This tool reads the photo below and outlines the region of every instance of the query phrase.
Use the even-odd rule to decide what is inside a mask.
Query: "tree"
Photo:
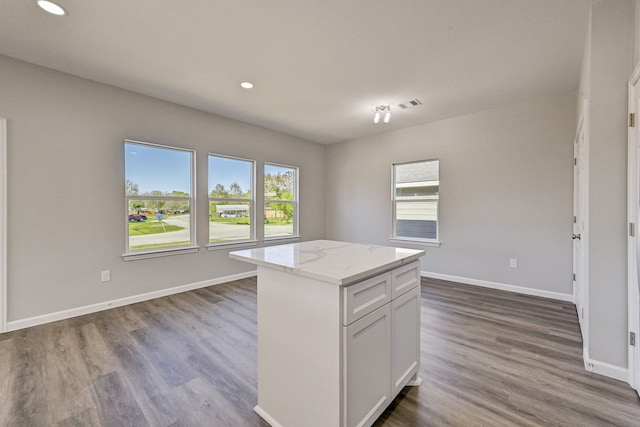
[[[127,179],[125,182],[125,194],[128,196],[134,196],[139,194],[139,185],[131,180]],[[140,215],[140,209],[145,205],[140,201],[129,200],[129,210],[135,210]]]
[[[127,179],[125,183],[125,194],[128,195],[138,195],[139,193],[139,185],[136,183],[132,181]]]
[[[137,214],[140,214],[140,210],[144,207],[144,204],[140,201],[130,201],[130,210],[135,210]]]
[[[190,211],[189,202],[186,200],[171,200],[167,201],[166,208],[170,210],[174,211],[174,213],[188,212]],[[189,194],[185,192],[175,190],[170,193],[171,196],[184,197],[189,197]]]
[[[286,195],[292,195],[294,186],[294,176],[292,171],[286,171],[288,172],[273,174],[267,173],[265,176],[265,196],[271,199],[292,200],[292,197],[286,197]]]
[[[229,194],[225,189],[224,185],[217,183],[211,193],[210,192],[210,197],[215,198],[226,198],[230,195]]]
[[[230,186],[229,192],[229,196],[233,198],[240,198],[243,196],[243,192],[240,186],[237,182],[233,182]]]
[[[294,212],[294,205],[291,203],[270,203],[270,208],[276,212],[276,217],[278,212],[280,212],[282,218],[290,222],[293,218]],[[291,192],[287,192],[279,200],[293,200],[293,196]]]
[[[267,173],[265,176],[265,198],[273,200],[293,200],[294,179],[294,175],[293,171],[286,171],[288,172],[273,174]],[[275,211],[276,217],[280,217],[290,222],[293,218],[294,212],[294,207],[292,203],[270,203],[269,208]]]
[[[148,200],[147,199],[146,206],[150,209],[157,210],[161,210],[165,206],[166,200],[161,199],[159,198],[160,199]],[[153,196],[160,197],[165,195],[162,191],[158,190],[153,190],[148,193],[148,195]]]

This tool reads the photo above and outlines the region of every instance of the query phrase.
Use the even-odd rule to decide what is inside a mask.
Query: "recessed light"
[[[246,81],[240,83],[240,86],[245,89],[250,89],[254,87],[253,83]]]
[[[38,6],[47,12],[58,16],[62,16],[67,15],[67,13],[65,9],[59,5],[51,1],[45,0],[38,0],[37,2]]]

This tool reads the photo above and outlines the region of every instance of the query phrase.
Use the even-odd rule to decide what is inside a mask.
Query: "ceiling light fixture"
[[[51,14],[59,16],[63,16],[67,15],[66,10],[61,6],[51,1],[45,0],[38,0],[37,3],[40,8]]]
[[[245,89],[250,89],[254,87],[253,83],[246,81],[240,83],[240,86]]]
[[[373,124],[377,124],[379,123],[381,118],[385,124],[389,123],[391,116],[391,111],[390,113],[391,108],[390,105],[379,105],[375,107],[375,111],[373,119]]]

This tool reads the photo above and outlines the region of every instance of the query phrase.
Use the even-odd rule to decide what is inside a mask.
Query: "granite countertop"
[[[230,258],[270,268],[342,286],[364,279],[414,261],[423,256],[425,252],[421,250],[369,245],[325,240],[317,240],[298,243],[235,251],[229,253]]]

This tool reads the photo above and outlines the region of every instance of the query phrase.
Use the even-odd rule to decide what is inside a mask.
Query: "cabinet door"
[[[391,302],[392,312],[392,388],[393,388],[392,395],[394,398],[401,390],[418,371],[419,367],[420,353],[420,287],[417,287],[399,297]]]
[[[344,427],[355,427],[370,426],[379,416],[391,402],[391,350],[390,346],[391,336],[391,313],[390,304],[386,304],[348,326],[344,327],[344,352],[345,368],[343,381],[345,403],[344,408]]]

